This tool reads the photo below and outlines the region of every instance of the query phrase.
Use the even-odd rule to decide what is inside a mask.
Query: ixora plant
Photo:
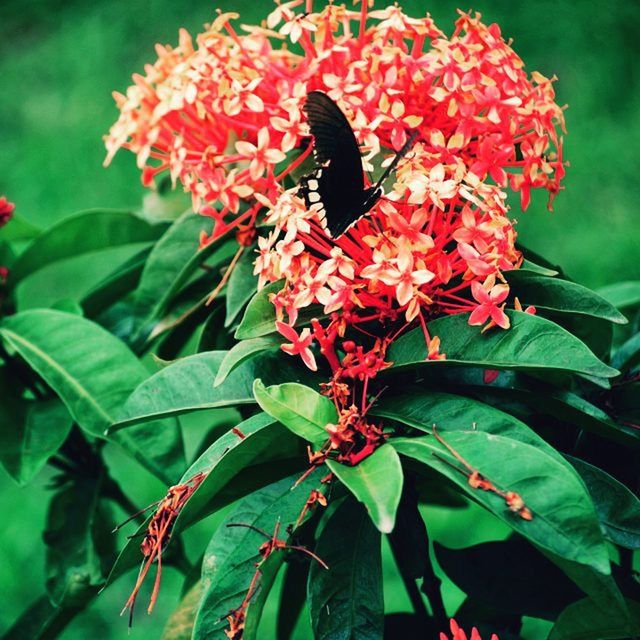
[[[494,24],[486,27],[477,16],[461,13],[449,38],[428,17],[410,18],[395,6],[380,10],[329,5],[319,12],[300,0],[279,4],[262,25],[234,27],[236,14],[220,14],[195,41],[184,31],[176,48],[158,47],[158,58],[117,101],[121,115],[107,137],[108,160],[122,147],[135,153],[146,186],[169,179],[192,195],[192,208],[178,217],[111,211],[91,211],[67,218],[17,251],[30,231],[11,220],[1,250],[1,461],[11,476],[25,484],[48,462],[58,473],[45,533],[47,564],[46,592],[17,622],[9,637],[52,638],[116,578],[128,573],[133,591],[123,603],[131,615],[145,579],[151,583],[148,611],[156,604],[164,565],[185,572],[184,597],[163,634],[165,639],[266,638],[258,623],[279,572],[278,639],[291,638],[304,608],[309,614],[304,638],[333,638],[520,638],[524,617],[544,620],[549,638],[628,638],[640,633],[640,593],[632,558],[640,544],[637,457],[640,435],[638,390],[640,282],[617,283],[597,294],[563,276],[562,271],[520,245],[506,200],[514,192],[526,210],[532,189],[547,190],[551,201],[561,188],[563,111],[556,103],[551,79],[530,73]],[[46,309],[21,310],[16,290],[28,276],[60,259],[106,247],[138,243],[139,251],[76,298]],[[115,444],[168,486],[117,556],[110,504],[135,512],[124,481],[112,478],[102,454]],[[429,504],[453,513],[471,503],[482,506],[511,533],[502,539],[456,550],[429,540]],[[385,614],[381,544],[384,535],[412,606],[405,614]],[[185,461],[180,416],[197,412],[214,422],[193,460]],[[212,514],[211,541],[194,568],[180,546],[181,533]],[[372,181],[390,167],[384,191],[365,204],[360,155]],[[453,582],[466,596],[459,609],[443,598],[442,580]],[[0,224],[10,221],[13,207],[1,201]],[[219,408],[235,407],[221,424]]]

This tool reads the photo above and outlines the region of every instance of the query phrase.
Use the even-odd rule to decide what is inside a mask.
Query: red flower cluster
[[[469,640],[483,640],[475,627],[472,629],[470,638],[459,626],[453,618],[450,621],[451,638],[444,633],[440,633],[439,640]],[[490,640],[500,640],[496,634],[492,634]]]
[[[504,308],[510,291],[503,274],[522,263],[505,202],[507,188],[519,192],[523,209],[529,205],[531,188],[545,188],[553,199],[564,175],[560,130],[564,125],[562,109],[555,103],[552,81],[537,73],[525,74],[523,62],[501,36],[498,25],[485,26],[477,15],[461,13],[452,36],[446,38],[429,17],[409,18],[396,6],[370,12],[365,1],[358,12],[332,4],[314,13],[312,0],[279,3],[261,27],[243,26],[241,35],[229,24],[236,14],[221,14],[195,42],[182,30],[178,48],[158,47],[158,59],[124,95],[115,95],[122,114],[107,138],[108,161],[121,146],[136,152],[146,185],[165,169],[192,194],[195,209],[213,219],[213,233],[200,239],[203,243],[235,230],[242,246],[253,240],[258,215],[274,228],[259,238],[255,272],[260,284],[283,280],[283,288],[273,299],[278,315],[277,330],[288,340],[282,349],[315,370],[318,350],[326,359],[333,374],[327,389],[343,418],[331,438],[343,454],[354,455],[381,440],[357,435],[374,433],[366,421],[368,380],[387,365],[385,348],[406,328],[418,322],[423,327],[430,359],[442,358],[438,338],[427,335],[426,320],[439,315],[470,311],[469,324],[509,328]],[[297,194],[294,175],[311,152],[302,107],[310,90],[325,91],[344,111],[364,152],[364,168],[378,171],[412,134],[416,141],[397,168],[392,191],[338,240],[323,233],[314,204],[309,210]],[[316,304],[319,318],[311,327],[297,328],[299,310]]]

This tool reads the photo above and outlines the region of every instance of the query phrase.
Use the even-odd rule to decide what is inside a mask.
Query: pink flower
[[[274,148],[269,148],[270,137],[268,128],[264,127],[259,130],[256,145],[246,141],[238,141],[235,146],[239,154],[250,160],[249,166],[251,178],[255,181],[264,174],[268,165],[273,165],[285,159],[286,155],[282,150]]]
[[[496,285],[492,283],[496,280],[490,277],[483,285],[476,281],[472,282],[471,287],[471,291],[475,300],[479,303],[470,315],[469,320],[469,325],[482,325],[490,318],[493,323],[504,329],[509,328],[510,324],[509,318],[504,312],[504,305],[498,306],[505,301],[509,293],[509,286],[504,284]]]
[[[309,346],[315,341],[308,327],[303,329],[299,336],[294,328],[282,322],[276,322],[276,328],[279,333],[292,342],[289,344],[282,344],[281,350],[290,355],[299,355],[307,367],[313,371],[317,371],[317,366],[314,355]]]

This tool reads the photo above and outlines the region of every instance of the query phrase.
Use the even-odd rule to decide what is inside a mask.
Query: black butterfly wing
[[[320,202],[324,210],[324,221],[329,232],[335,237],[342,233],[364,213],[363,206],[366,196],[360,151],[353,131],[347,119],[338,106],[325,93],[314,91],[309,93],[303,109],[307,117],[311,132],[314,137],[314,152],[316,160],[322,166],[301,181],[302,193],[308,205]]]

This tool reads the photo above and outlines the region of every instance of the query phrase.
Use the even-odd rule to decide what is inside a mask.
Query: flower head
[[[5,196],[0,197],[0,228],[4,226],[12,219],[15,206],[14,204],[9,202]]]
[[[481,636],[476,628],[472,628],[471,635],[467,636],[463,629],[458,625],[453,617],[450,621],[450,628],[451,636],[441,632],[439,636],[439,640],[482,640]],[[500,640],[496,634],[492,634],[490,640]]]

